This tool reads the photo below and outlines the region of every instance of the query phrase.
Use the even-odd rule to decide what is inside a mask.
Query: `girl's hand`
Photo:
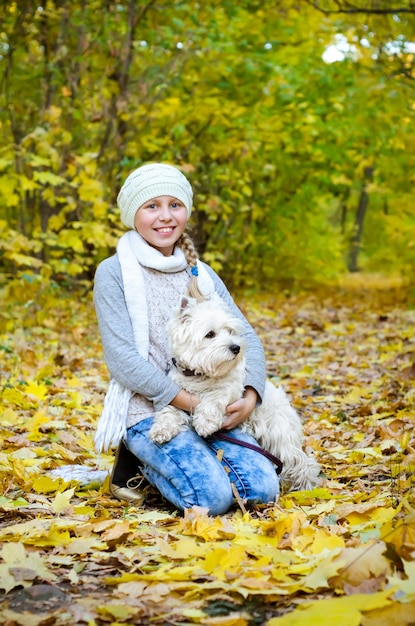
[[[199,397],[186,391],[182,389],[173,399],[170,404],[175,407],[185,411],[191,414],[194,410],[200,403]]]
[[[223,429],[230,430],[236,427],[248,418],[254,410],[258,400],[258,393],[252,388],[248,386],[245,390],[244,396],[231,404],[227,406],[225,420],[223,425]]]

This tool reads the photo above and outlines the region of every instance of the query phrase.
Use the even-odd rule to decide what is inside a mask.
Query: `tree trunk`
[[[355,272],[359,271],[358,262],[358,257],[361,247],[362,234],[363,234],[364,221],[368,206],[369,200],[369,196],[367,192],[367,184],[373,180],[373,175],[374,167],[366,167],[364,171],[364,180],[360,196],[355,218],[354,232],[351,241],[351,245],[349,255],[349,259],[348,268],[350,272]]]

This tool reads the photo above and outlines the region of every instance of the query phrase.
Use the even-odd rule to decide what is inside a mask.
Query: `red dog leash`
[[[226,434],[222,431],[221,431],[214,434],[211,438],[213,438],[225,441],[239,445],[253,450],[267,457],[270,461],[276,465],[276,470],[277,474],[280,474],[283,468],[282,462],[276,457],[269,452],[265,450],[259,446],[252,444],[246,442]]]

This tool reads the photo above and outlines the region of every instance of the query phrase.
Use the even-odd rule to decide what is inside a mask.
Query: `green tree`
[[[289,284],[327,280],[346,270],[352,241],[356,255],[355,266],[406,272],[414,260],[414,210],[410,201],[413,164],[413,56],[409,51],[414,20],[410,12],[347,12],[359,3],[273,2],[178,2],[161,6],[157,2],[56,0],[42,4],[26,0],[1,5],[0,64],[0,132],[3,146],[0,156],[0,218],[5,236],[1,265],[5,274],[23,275],[33,281],[91,279],[97,262],[112,250],[121,231],[116,206],[117,189],[130,170],[148,160],[165,160],[178,164],[188,175],[196,191],[193,230],[199,251],[232,284],[265,288],[274,283]],[[326,63],[322,54],[340,35],[347,46],[342,62]],[[367,200],[365,218],[357,240],[355,222],[363,185]],[[364,179],[369,167],[374,180]]]

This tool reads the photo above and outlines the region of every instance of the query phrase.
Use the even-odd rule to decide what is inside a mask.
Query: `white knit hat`
[[[137,210],[147,201],[160,196],[171,196],[181,201],[186,208],[188,217],[190,217],[193,200],[193,195],[192,188],[189,182],[182,172],[175,167],[164,163],[154,163],[142,166],[132,172],[126,179],[118,195],[117,200],[118,206],[120,210],[122,222],[129,228],[134,229],[134,221]]]

